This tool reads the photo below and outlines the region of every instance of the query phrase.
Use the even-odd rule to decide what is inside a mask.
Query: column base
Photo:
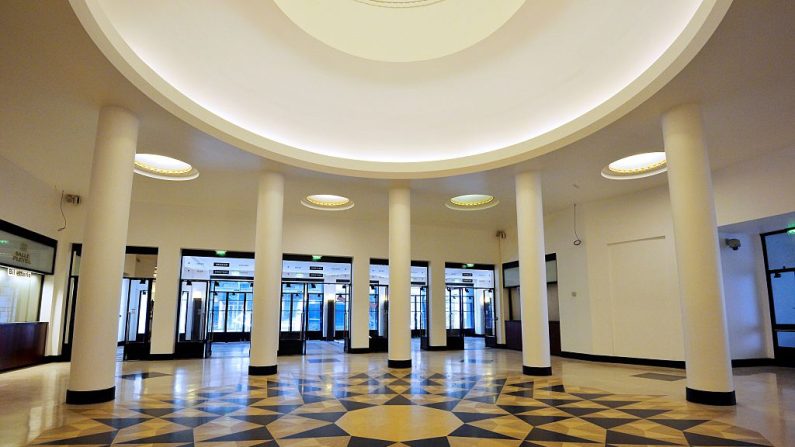
[[[552,370],[551,366],[549,367],[535,367],[527,366],[523,365],[522,369],[524,375],[538,376],[552,376]]]
[[[269,366],[249,366],[249,372],[248,370],[249,375],[264,376],[269,375],[273,375],[277,373],[277,365],[273,365]]]
[[[717,392],[692,389],[686,386],[686,400],[690,402],[708,405],[721,406],[731,406],[736,405],[736,400],[735,391],[727,392]]]
[[[66,403],[79,405],[99,403],[111,401],[115,399],[115,385],[109,388],[100,390],[79,391],[69,390],[66,391]]]
[[[391,368],[396,368],[400,369],[411,368],[412,366],[412,361],[411,359],[405,360],[396,360],[388,359],[388,367]]]

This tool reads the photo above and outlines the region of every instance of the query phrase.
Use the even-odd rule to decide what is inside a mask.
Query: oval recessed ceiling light
[[[641,153],[622,158],[611,163],[602,169],[601,174],[604,178],[620,180],[634,179],[652,176],[667,171],[666,157],[664,152],[649,152],[647,153]]]
[[[301,199],[301,204],[309,208],[320,210],[334,210],[334,211],[351,209],[355,203],[348,198],[343,196],[328,194],[307,195],[304,199]]]
[[[134,164],[134,172],[141,175],[156,179],[176,181],[183,181],[195,179],[199,176],[199,172],[189,164],[180,160],[161,155],[153,154],[136,154]]]
[[[454,197],[448,200],[445,204],[448,208],[456,210],[480,210],[490,208],[495,206],[500,203],[495,197],[485,194],[468,194]]]

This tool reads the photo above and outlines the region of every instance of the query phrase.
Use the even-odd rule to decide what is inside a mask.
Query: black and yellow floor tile
[[[756,432],[714,420],[718,413],[654,395],[616,395],[596,389],[566,386],[557,378],[504,377],[443,374],[392,370],[308,377],[285,374],[263,378],[251,376],[246,384],[205,388],[178,394],[148,394],[134,400],[71,408],[65,425],[45,433],[33,442],[38,445],[270,446],[297,447],[329,446],[354,447],[404,446],[410,447],[477,446],[582,446],[593,445],[626,446],[651,445],[690,446],[769,446],[769,442]]]

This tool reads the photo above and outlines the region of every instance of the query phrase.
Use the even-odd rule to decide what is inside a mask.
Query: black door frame
[[[795,332],[795,324],[779,324],[776,322],[775,309],[775,303],[772,285],[771,277],[779,277],[783,274],[791,274],[795,275],[795,266],[778,269],[771,269],[768,260],[767,242],[766,239],[769,236],[786,233],[795,230],[795,226],[784,229],[760,234],[765,269],[771,327],[771,332],[774,350],[774,357],[776,364],[783,366],[795,367],[795,348],[785,347],[779,346],[777,332]]]

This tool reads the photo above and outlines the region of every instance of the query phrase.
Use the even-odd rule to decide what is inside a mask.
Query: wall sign
[[[54,240],[4,221],[0,220],[0,264],[10,267],[17,267],[25,270],[48,274],[53,273],[56,246],[58,242]]]

